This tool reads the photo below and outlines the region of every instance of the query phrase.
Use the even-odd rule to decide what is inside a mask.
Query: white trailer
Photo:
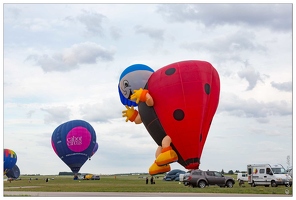
[[[238,173],[237,176],[237,180],[239,184],[239,186],[241,186],[246,182],[248,181],[248,174],[246,173]]]
[[[276,187],[279,185],[292,186],[292,178],[287,172],[284,167],[280,164],[273,165],[269,164],[248,164],[247,167],[248,179],[248,183],[253,187],[261,185],[268,187],[271,185],[272,187]]]

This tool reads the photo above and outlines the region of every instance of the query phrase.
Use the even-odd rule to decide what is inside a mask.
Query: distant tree
[[[221,173],[224,174],[224,170],[222,169]]]
[[[235,173],[240,173],[240,171],[238,170],[236,170]]]
[[[59,175],[71,175],[71,176],[76,174],[72,173],[74,172],[59,172]],[[77,173],[77,175],[81,175],[81,173]]]
[[[228,174],[234,174],[233,170],[229,170]]]

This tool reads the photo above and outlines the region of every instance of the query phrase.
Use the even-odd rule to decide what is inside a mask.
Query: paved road
[[[218,193],[220,194],[214,193],[145,193],[139,192],[141,193],[127,192],[37,192],[17,191],[5,191],[3,192],[4,196],[21,196],[42,197],[292,197],[292,195],[288,195],[284,194],[283,195],[269,194],[230,194]]]

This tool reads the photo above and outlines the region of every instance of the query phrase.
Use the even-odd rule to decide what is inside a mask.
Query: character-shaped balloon
[[[134,91],[130,99],[135,99],[138,104],[138,111],[131,107],[126,106],[127,110],[123,111],[123,117],[138,124],[143,122],[146,128],[154,140],[159,146],[156,151],[156,159],[149,169],[149,173],[152,175],[163,173],[170,170],[169,164],[176,161],[187,169],[198,169],[203,149],[210,127],[212,120],[218,106],[220,90],[220,81],[219,76],[215,68],[209,63],[205,61],[189,60],[175,63],[165,66],[154,72],[149,78],[145,87]]]
[[[94,147],[96,143],[96,133],[92,126],[88,122],[81,120],[73,120],[62,124],[57,127],[54,131],[52,135],[51,142],[53,148],[55,152],[65,164],[69,166],[69,167],[73,173],[77,174],[82,166],[92,155]]]
[[[134,64],[125,69],[122,73],[119,80],[118,89],[120,98],[123,105],[133,106],[136,107],[137,103],[133,100],[130,99],[131,95],[132,95],[134,90],[136,89],[143,88],[147,82],[147,81],[150,76],[154,71],[149,67],[145,65],[141,64]]]
[[[17,161],[17,157],[16,153],[12,150],[8,149],[4,149],[4,174],[5,176],[6,172],[14,167]]]

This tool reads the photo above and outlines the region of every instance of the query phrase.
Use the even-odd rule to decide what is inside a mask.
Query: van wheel
[[[271,186],[273,187],[277,187],[277,185],[275,181],[271,181]]]
[[[198,182],[198,187],[203,188],[207,187],[206,186],[206,182],[202,180]]]
[[[256,187],[256,186],[254,182],[254,180],[251,184],[251,187]]]

